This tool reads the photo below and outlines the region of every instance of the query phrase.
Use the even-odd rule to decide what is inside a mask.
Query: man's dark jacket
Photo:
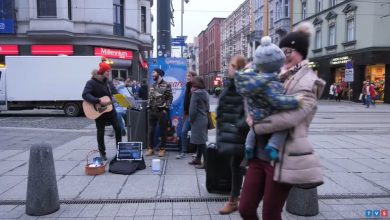
[[[230,79],[225,81],[225,87],[222,92],[219,99],[217,110],[217,145],[219,149],[224,150],[221,148],[234,148],[238,152],[243,154],[244,150],[244,146],[249,127],[246,122],[245,111],[244,99],[237,91],[234,83],[234,79]]]
[[[113,86],[113,84],[106,79],[102,81],[99,80],[95,78],[93,78],[88,81],[87,82],[84,89],[82,94],[82,98],[88,102],[94,104],[98,104],[99,102],[99,98],[106,96],[110,97],[111,101],[112,99],[112,95],[114,94],[118,94],[118,93],[117,89]],[[105,119],[113,117],[115,117],[115,109],[113,106],[113,111],[102,114],[98,119]]]

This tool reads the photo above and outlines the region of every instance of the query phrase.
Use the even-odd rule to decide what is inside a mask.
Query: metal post
[[[181,37],[183,37],[183,23],[184,7],[184,0],[181,0]],[[183,47],[181,44],[180,48],[181,46],[181,58],[183,58]]]

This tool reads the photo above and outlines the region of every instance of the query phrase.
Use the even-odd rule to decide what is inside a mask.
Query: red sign
[[[132,51],[127,50],[123,50],[106,48],[95,48],[94,55],[97,56],[103,56],[109,58],[114,58],[121,59],[130,60],[133,58],[133,54]]]
[[[0,54],[3,55],[18,55],[19,51],[18,50],[18,45],[0,45]]]
[[[32,45],[31,48],[31,54],[34,55],[73,55],[73,45]]]

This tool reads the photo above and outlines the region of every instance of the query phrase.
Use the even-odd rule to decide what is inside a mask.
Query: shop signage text
[[[95,48],[94,55],[97,56],[103,56],[108,58],[112,58],[121,59],[130,60],[133,58],[133,54],[132,51],[126,50],[122,50],[106,48]]]
[[[19,54],[18,47],[17,45],[0,45],[0,54],[3,55],[17,55]]]
[[[32,45],[31,48],[31,54],[34,55],[73,55],[73,45]]]
[[[335,65],[348,63],[347,62],[351,59],[347,56],[343,56],[345,57],[340,57],[332,59],[330,62],[331,65]]]

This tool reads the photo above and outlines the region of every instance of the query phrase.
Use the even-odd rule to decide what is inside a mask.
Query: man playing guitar
[[[93,70],[92,74],[92,78],[87,82],[82,95],[83,99],[88,102],[95,105],[99,104],[102,106],[107,106],[112,105],[113,100],[112,99],[113,94],[118,94],[118,92],[111,82],[109,82],[110,71],[111,69],[110,65],[105,62],[101,62],[99,65],[99,70]],[[104,140],[105,126],[111,124],[115,132],[116,144],[122,141],[121,131],[116,115],[115,108],[111,108],[114,110],[104,113],[95,120],[97,131],[97,136],[98,148],[101,156],[103,160],[107,160],[106,153],[106,149]]]

